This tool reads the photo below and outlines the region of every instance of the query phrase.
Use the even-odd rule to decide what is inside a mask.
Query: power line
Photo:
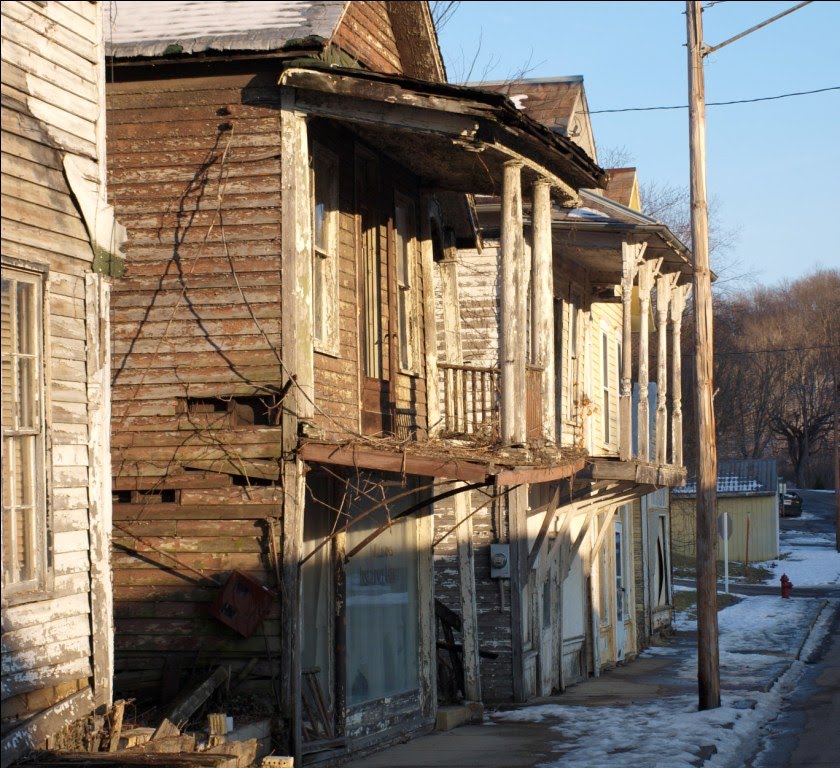
[[[706,106],[721,106],[752,103],[809,95],[832,91],[840,90],[840,86],[831,86],[824,88],[799,92],[794,92],[765,97],[718,102],[707,102]],[[677,105],[673,106],[663,106],[594,110],[589,112],[590,115],[598,114],[611,113],[653,111],[687,109],[689,105]]]

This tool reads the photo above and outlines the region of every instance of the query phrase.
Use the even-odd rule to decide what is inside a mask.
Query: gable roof
[[[622,168],[608,169],[608,180],[604,192],[604,196],[628,208],[635,210],[640,210],[639,201],[638,179],[636,168],[630,168]]]
[[[561,135],[570,139],[580,146],[597,162],[596,152],[586,96],[581,75],[563,77],[475,83],[470,84],[485,90],[492,90],[508,96],[520,110],[526,113],[529,117]]]

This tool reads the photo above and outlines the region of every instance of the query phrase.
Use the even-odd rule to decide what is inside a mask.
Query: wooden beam
[[[539,483],[550,482],[570,477],[583,470],[587,462],[586,458],[578,458],[564,463],[546,467],[521,467],[499,470],[495,477],[496,485],[508,485],[524,483]]]
[[[308,442],[301,444],[298,454],[301,459],[310,463],[321,463],[430,477],[445,478],[467,482],[483,481],[493,474],[494,468],[491,463],[430,455],[417,455],[397,449],[391,451],[374,448],[366,445],[342,445]]]
[[[541,179],[534,183],[532,191],[532,213],[531,218],[532,236],[533,286],[532,361],[542,369],[541,385],[542,389],[542,436],[549,444],[556,441],[554,330],[554,305],[550,185],[547,179]]]
[[[501,400],[500,428],[502,444],[506,446],[522,446],[526,441],[524,393],[526,389],[525,380],[526,373],[525,334],[527,281],[524,274],[524,253],[521,181],[522,163],[509,161],[504,164],[501,211],[501,285],[500,338]]]
[[[558,485],[546,509],[542,524],[534,543],[528,556],[527,565],[528,572],[534,568],[539,552],[546,537],[551,524],[555,518],[558,507],[560,489]]]

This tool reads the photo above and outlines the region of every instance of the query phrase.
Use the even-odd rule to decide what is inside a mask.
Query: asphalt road
[[[840,766],[840,721],[840,602],[834,600],[835,610],[832,626],[821,646],[809,659],[805,671],[793,689],[784,694],[783,704],[778,716],[764,727],[762,743],[758,751],[747,763],[748,768],[816,768]],[[833,545],[835,530],[834,494],[809,491],[797,491],[803,499],[803,518],[782,518],[782,530],[814,533],[814,546],[826,546],[826,535],[830,536]]]
[[[795,490],[803,498],[803,516],[799,518],[780,518],[782,531],[799,531],[809,533],[835,535],[835,494],[818,491]]]

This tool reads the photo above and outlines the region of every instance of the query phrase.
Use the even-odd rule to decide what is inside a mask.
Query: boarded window
[[[313,148],[312,172],[313,204],[313,333],[316,350],[337,355],[339,338],[338,327],[338,196],[339,166],[337,156],[317,144]]]
[[[395,203],[395,225],[394,232],[395,244],[397,312],[400,369],[406,371],[416,371],[418,358],[418,327],[417,294],[415,286],[416,236],[416,217],[414,204],[411,200],[401,195],[397,195]]]
[[[3,449],[2,453],[3,507],[2,565],[4,587],[18,592],[39,589],[45,586],[47,563],[47,528],[44,468],[44,447],[43,314],[42,275],[8,268],[4,266],[2,280],[2,417]]]

